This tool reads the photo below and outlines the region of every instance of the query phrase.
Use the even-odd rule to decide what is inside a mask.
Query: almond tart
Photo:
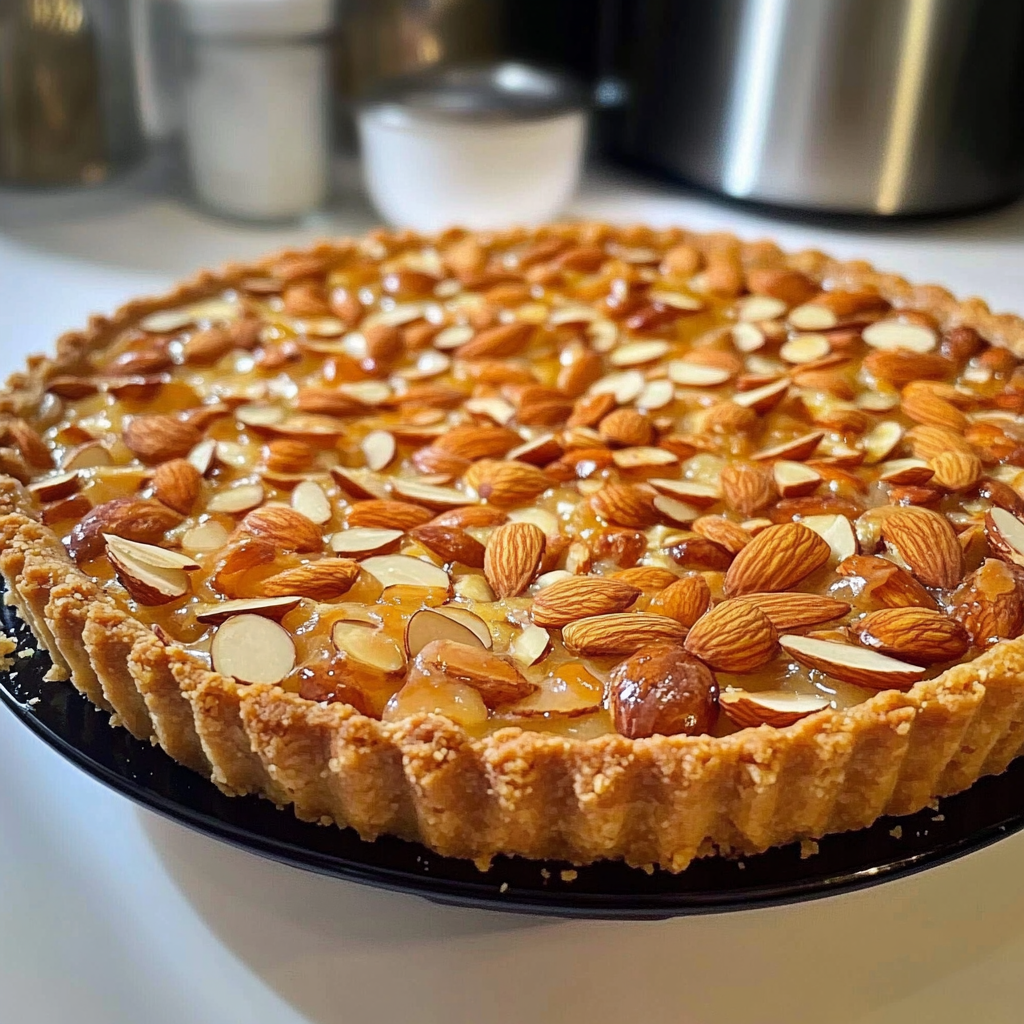
[[[576,224],[487,235],[376,233],[201,274],[163,298],[139,300],[60,339],[55,358],[35,358],[0,398],[0,565],[10,598],[65,678],[137,738],[150,740],[230,794],[258,793],[308,819],[403,837],[484,865],[498,853],[585,863],[604,857],[680,871],[697,855],[738,854],[869,825],[882,814],[908,814],[1006,767],[1024,745],[1024,323],[857,263],[682,230]]]

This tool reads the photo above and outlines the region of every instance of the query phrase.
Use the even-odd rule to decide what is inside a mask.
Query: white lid
[[[186,29],[193,34],[240,37],[291,38],[309,35],[325,31],[332,24],[334,0],[179,0],[183,12]]]

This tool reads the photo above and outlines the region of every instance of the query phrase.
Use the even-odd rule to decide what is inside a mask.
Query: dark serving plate
[[[38,651],[30,658],[15,657],[15,668],[0,677],[0,699],[27,726],[80,769],[142,805],[215,838],[297,867],[378,887],[420,895],[441,903],[526,913],[572,917],[644,919],[717,912],[792,903],[873,885],[954,859],[1024,828],[1024,757],[1001,776],[983,779],[968,792],[943,800],[940,813],[928,810],[910,817],[882,819],[869,829],[821,839],[818,854],[803,859],[798,844],[737,861],[718,857],[696,861],[683,873],[645,872],[614,861],[574,869],[566,863],[497,858],[488,872],[480,872],[471,862],[438,856],[420,845],[388,837],[365,843],[350,830],[306,824],[261,798],[226,798],[213,784],[171,760],[160,748],[135,740],[126,730],[110,728],[107,716],[66,683],[48,683],[42,678],[50,663],[47,654]],[[27,648],[38,645],[12,611],[3,607],[4,628]]]

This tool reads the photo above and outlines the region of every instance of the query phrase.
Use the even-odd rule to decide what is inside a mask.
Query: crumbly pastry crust
[[[886,690],[847,710],[825,709],[782,729],[764,725],[721,737],[676,735],[631,739],[615,734],[584,740],[510,727],[474,739],[451,720],[432,713],[382,722],[341,703],[321,704],[267,684],[243,685],[214,671],[116,606],[72,561],[58,537],[40,521],[22,485],[10,475],[0,477],[0,565],[9,598],[53,659],[52,677],[67,680],[139,739],[148,739],[231,794],[256,793],[294,809],[299,818],[352,827],[367,840],[386,833],[420,841],[441,854],[475,859],[482,866],[498,853],[585,863],[604,857],[680,871],[695,857],[715,852],[752,854],[776,845],[867,826],[883,814],[908,814],[1006,767],[1024,748],[1024,639],[1004,641],[975,659],[902,691]],[[972,326],[990,343],[1024,358],[1024,322],[1018,316],[993,314],[979,298],[959,301],[938,286],[916,286],[861,262],[841,263],[813,251],[787,255],[771,244],[678,233],[673,238],[704,250],[734,244],[745,263],[794,269],[834,287],[875,289],[897,308],[927,309],[942,327]],[[341,241],[201,274],[161,298],[138,300],[59,339],[55,358],[35,357],[0,397],[0,417],[23,417],[38,410],[48,379],[85,370],[88,356],[107,345],[118,331],[151,312],[215,294],[248,275],[265,272],[281,257],[322,256],[354,250],[359,241]],[[594,239],[615,238],[616,230],[600,224],[544,228],[545,234]]]

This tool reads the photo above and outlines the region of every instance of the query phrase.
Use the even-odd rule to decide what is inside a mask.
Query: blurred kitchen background
[[[1024,4],[1017,0],[0,0],[0,203],[36,210],[47,195],[70,210],[69,193],[138,191],[175,197],[212,216],[282,224],[365,206],[364,187],[383,220],[426,230],[456,221],[483,228],[555,217],[568,207],[582,168],[626,167],[664,185],[801,214],[888,217],[960,213],[1008,202],[1024,192]]]

